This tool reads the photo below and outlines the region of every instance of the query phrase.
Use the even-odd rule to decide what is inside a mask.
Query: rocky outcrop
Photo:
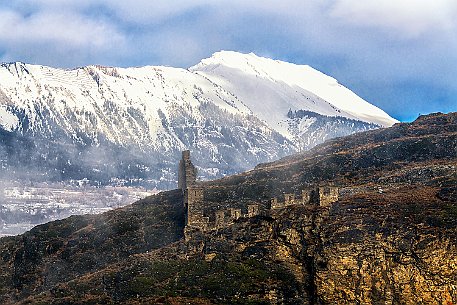
[[[424,186],[391,190],[385,192],[351,196],[338,204],[342,205],[337,209],[332,209],[327,219],[322,223],[320,238],[321,247],[316,256],[316,292],[321,303],[326,304],[422,304],[453,304],[457,299],[457,264],[456,221],[453,215],[448,214],[449,209],[455,208],[456,202],[449,206],[435,197],[439,189]]]

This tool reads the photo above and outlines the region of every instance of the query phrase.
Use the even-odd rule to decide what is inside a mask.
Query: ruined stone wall
[[[312,200],[312,195],[313,191],[312,190],[308,190],[304,189],[301,193],[301,203],[304,205],[310,204]]]
[[[256,216],[260,214],[260,209],[258,204],[249,204],[248,207],[248,215],[246,216],[251,217],[252,217]]]
[[[215,212],[215,224],[216,228],[220,228],[224,226],[225,226],[226,219],[225,210],[219,210]]]
[[[205,213],[204,194],[204,189],[197,187],[188,187],[185,192],[185,203],[187,210],[187,225],[204,231],[226,227],[234,223],[234,221],[242,217],[253,217],[262,214],[261,204],[256,203],[249,203],[246,207],[246,214],[243,214],[241,208],[228,208],[216,210],[207,209]],[[337,187],[320,187],[316,188],[302,190],[301,195],[297,195],[289,193],[283,195],[284,197],[279,199],[275,197],[270,200],[270,209],[276,209],[294,205],[324,206],[328,206],[334,202],[338,201],[339,191]]]
[[[248,215],[243,215],[241,209],[235,208],[231,208],[227,209],[224,209],[215,211],[214,216],[215,216],[214,223],[210,223],[207,228],[208,229],[214,229],[226,227],[234,223],[234,221],[242,217]]]
[[[301,195],[296,196],[295,194],[291,194],[287,193],[282,196],[284,196],[283,200],[276,197],[272,198],[270,202],[271,206],[271,209],[275,209],[282,208],[287,206],[300,204],[303,205],[312,205],[327,206],[337,201],[339,197],[339,189],[336,187],[330,187],[321,187],[310,189],[306,189],[302,190]]]
[[[284,194],[284,205],[287,206],[294,205],[295,203],[295,195],[293,194]]]
[[[275,198],[272,198],[270,202],[271,202],[271,209],[275,209],[284,207],[284,202],[280,201],[279,201],[277,197],[273,197]]]
[[[241,209],[233,208],[231,208],[229,209],[230,213],[230,218],[234,220],[236,220],[242,217]]]

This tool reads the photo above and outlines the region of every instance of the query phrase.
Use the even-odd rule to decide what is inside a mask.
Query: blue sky
[[[220,50],[247,52],[300,64],[307,64],[333,77],[365,99],[402,121],[412,120],[420,113],[457,111],[457,1],[453,0],[363,0],[284,0],[280,1],[202,0],[187,1],[181,0],[143,0],[135,1],[99,0],[14,0],[0,2],[0,62],[19,61],[68,68],[94,64],[117,66],[164,65],[180,67],[188,67]]]

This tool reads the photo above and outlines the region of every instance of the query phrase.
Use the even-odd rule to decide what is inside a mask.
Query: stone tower
[[[186,209],[186,226],[190,226],[202,229],[204,229],[206,225],[208,220],[204,217],[203,212],[204,189],[197,187],[188,187],[184,193],[184,205]]]
[[[209,222],[209,218],[204,216],[203,210],[204,204],[204,189],[198,186],[196,182],[197,174],[197,169],[192,163],[190,157],[190,151],[188,150],[182,152],[182,159],[180,160],[178,174],[178,188],[182,191],[183,197],[183,202],[185,209],[185,227],[184,232],[186,239],[188,238],[195,229],[201,230],[205,230]]]
[[[183,194],[185,194],[184,193],[188,187],[195,185],[196,180],[197,176],[197,171],[196,167],[192,164],[190,157],[190,152],[191,151],[187,150],[182,152],[182,159],[180,160],[178,174],[178,188],[182,190]]]

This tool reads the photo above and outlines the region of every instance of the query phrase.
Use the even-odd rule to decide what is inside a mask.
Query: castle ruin
[[[226,227],[243,217],[249,218],[268,213],[268,208],[273,209],[277,209],[295,205],[309,205],[325,207],[330,205],[338,200],[339,188],[331,186],[323,186],[312,188],[302,190],[300,194],[287,193],[282,195],[280,199],[276,197],[270,200],[270,206],[265,210],[260,203],[251,202],[245,206],[245,214],[243,214],[241,208],[235,208],[221,209],[210,212],[210,209],[205,210],[205,192],[205,189],[197,183],[197,169],[192,163],[190,157],[190,151],[182,151],[182,158],[179,163],[178,180],[178,188],[183,192],[183,202],[185,210],[185,233],[186,235],[193,230],[207,231]]]
[[[338,201],[339,195],[339,189],[336,187],[319,187],[318,189],[319,195],[318,204],[321,206],[328,206],[337,201]]]

